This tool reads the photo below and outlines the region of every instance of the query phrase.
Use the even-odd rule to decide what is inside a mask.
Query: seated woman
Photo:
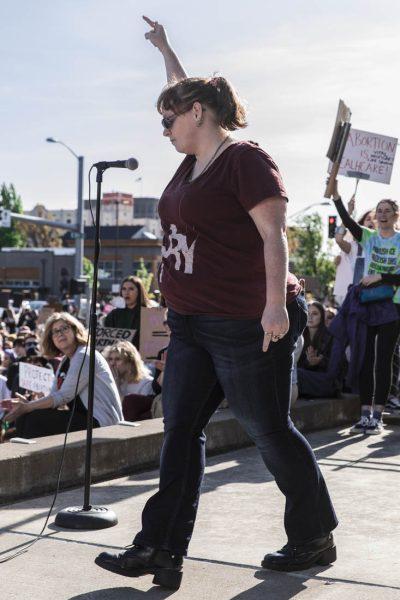
[[[89,353],[86,349],[88,333],[79,321],[67,313],[54,313],[46,322],[42,340],[42,352],[48,359],[62,354],[63,358],[57,371],[53,385],[49,393],[43,397],[29,401],[17,399],[4,400],[2,404],[6,411],[6,421],[11,422],[16,421],[17,436],[29,438],[65,433],[70,421],[69,431],[86,430],[87,420],[89,370]],[[96,350],[95,355],[95,369],[93,427],[99,427],[117,424],[122,420],[122,409],[117,388],[109,366],[103,356]]]
[[[125,308],[116,308],[108,313],[104,321],[104,327],[111,327],[137,330],[136,331],[133,341],[134,346],[139,349],[140,335],[140,323],[141,307],[149,307],[151,304],[146,291],[140,278],[133,276],[128,276],[122,280],[120,291],[121,296],[125,304]]]
[[[308,322],[304,334],[304,347],[297,366],[297,373],[299,397],[308,398],[335,397],[341,388],[340,375],[335,367],[333,374],[330,367],[333,339],[325,324],[325,310],[323,306],[320,302],[315,301],[308,304]]]
[[[154,396],[161,390],[160,386],[152,376],[134,345],[126,341],[121,341],[111,347],[107,353],[107,360],[114,374],[122,402],[124,418],[129,421],[142,420],[147,418],[151,418],[151,407]]]

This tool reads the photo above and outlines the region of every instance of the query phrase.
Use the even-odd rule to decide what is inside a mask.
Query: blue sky
[[[0,97],[0,181],[15,183],[27,209],[40,202],[51,208],[75,207],[77,164],[63,147],[43,141],[50,135],[62,140],[85,157],[86,168],[95,161],[136,157],[140,164],[138,171],[110,170],[105,176],[103,191],[119,190],[140,195],[141,187],[134,179],[143,177],[143,194],[159,196],[182,158],[162,136],[162,130],[154,102],[165,81],[162,57],[143,37],[147,27],[140,17],[143,13],[166,25],[172,43],[190,75],[209,75],[216,71],[231,80],[248,105],[250,126],[234,136],[258,141],[274,158],[282,171],[291,202],[289,214],[322,199],[327,165],[326,153],[339,98],[343,98],[353,111],[352,124],[359,129],[399,137],[400,3],[396,0],[354,0],[260,1],[204,0],[200,3],[171,0],[166,2],[123,0],[1,0],[0,7],[1,36]],[[361,181],[359,188],[359,212],[363,211],[382,197],[399,197],[400,155],[396,159],[391,186]],[[351,196],[355,181],[341,177],[343,197]]]

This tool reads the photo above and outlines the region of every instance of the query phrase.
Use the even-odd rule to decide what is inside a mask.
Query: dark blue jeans
[[[165,549],[178,554],[186,555],[194,527],[205,463],[205,435],[203,429],[220,403],[219,383],[235,416],[257,446],[266,465],[286,499],[284,523],[289,542],[297,543],[324,536],[337,526],[337,521],[325,483],[310,445],[294,426],[289,415],[291,382],[292,355],[295,342],[305,326],[307,317],[306,304],[302,294],[288,306],[290,330],[282,340],[271,344],[267,352],[261,352],[264,333],[259,319],[234,320],[208,316],[183,316],[169,309],[168,319],[171,335],[163,384],[163,401],[165,432],[161,456],[159,491],[147,501],[142,516],[142,531],[135,536],[134,543]]]

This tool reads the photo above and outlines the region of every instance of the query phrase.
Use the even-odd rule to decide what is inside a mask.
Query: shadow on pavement
[[[72,597],[68,600],[136,600],[144,599],[149,600],[156,599],[160,600],[166,598],[175,593],[175,591],[164,590],[157,586],[155,586],[146,591],[138,590],[131,587],[111,588],[98,590]]]

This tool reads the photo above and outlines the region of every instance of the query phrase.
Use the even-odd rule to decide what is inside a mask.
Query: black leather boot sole
[[[306,570],[316,565],[323,566],[327,566],[336,561],[337,557],[336,547],[334,544],[332,533],[328,536],[308,543],[301,546],[292,546],[288,544],[279,551],[271,554],[267,554],[262,562],[262,567],[272,570],[288,572]]]
[[[172,565],[173,559],[165,561],[165,556],[160,556],[161,553],[154,551],[146,556],[132,556],[128,553],[118,555],[114,555],[104,552],[95,558],[95,563],[102,568],[111,572],[127,577],[139,577],[143,575],[150,574],[154,575],[153,583],[169,589],[178,590],[181,584],[183,574],[181,561],[175,566]],[[171,565],[165,566],[156,562],[161,558],[160,562],[171,563]]]

